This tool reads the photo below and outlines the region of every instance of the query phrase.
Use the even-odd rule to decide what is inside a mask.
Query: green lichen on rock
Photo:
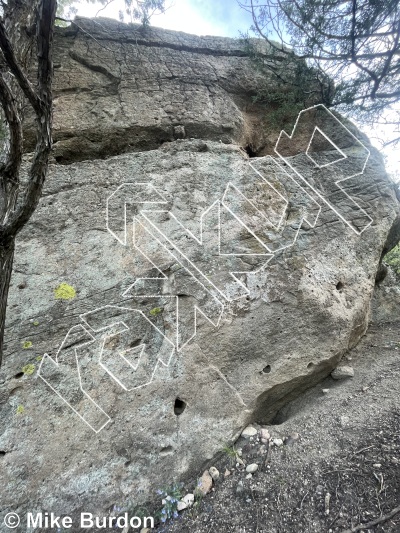
[[[23,373],[27,375],[32,375],[34,373],[35,369],[35,365],[33,364],[26,364],[22,369]]]
[[[76,292],[75,288],[70,285],[66,283],[61,283],[54,291],[55,298],[58,299],[69,300],[75,298],[76,294]]]
[[[400,244],[399,244],[391,250],[384,258],[385,263],[386,263],[391,266],[396,275],[396,276],[400,278]]]
[[[163,309],[158,307],[154,307],[156,308],[151,309],[149,312],[150,315],[155,317],[156,316],[163,312]]]
[[[33,323],[34,326],[38,326],[39,325],[39,321],[35,320]]]
[[[16,414],[19,415],[25,414],[24,413],[25,409],[23,405],[18,405],[17,409],[16,410]]]
[[[23,346],[22,344],[23,349],[28,349],[32,347],[32,345],[33,345],[31,341],[24,341]]]

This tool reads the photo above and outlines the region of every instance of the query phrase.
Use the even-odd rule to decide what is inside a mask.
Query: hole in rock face
[[[23,377],[24,376],[24,372],[20,372],[14,375],[15,380],[16,379],[19,379]]]
[[[339,281],[336,286],[336,288],[339,292],[340,291],[344,288],[344,284],[340,281]]]
[[[174,452],[172,446],[168,446],[163,448],[160,451],[160,455],[163,456],[169,455]]]
[[[0,450],[0,457],[2,457],[6,455],[6,452],[4,450]]]
[[[180,398],[176,398],[174,405],[174,414],[178,416],[182,414],[186,408],[187,404],[182,400]]]
[[[250,158],[255,157],[257,156],[257,152],[255,151],[253,145],[251,144],[249,144],[245,146],[245,150]]]
[[[279,410],[276,414],[274,418],[271,420],[270,425],[280,425],[287,421],[288,417],[284,410]]]
[[[262,371],[262,373],[267,374],[269,374],[271,371],[271,367],[272,366],[268,365],[264,367]]]
[[[142,339],[135,339],[137,340],[132,341],[129,346],[131,348],[138,346],[142,343]]]
[[[307,365],[307,369],[310,370],[313,368],[314,368],[315,364],[311,362]]]

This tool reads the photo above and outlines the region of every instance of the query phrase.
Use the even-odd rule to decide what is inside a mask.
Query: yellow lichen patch
[[[24,349],[28,349],[32,347],[32,342],[30,341],[24,341],[23,345],[22,345]]]
[[[16,410],[17,415],[22,415],[24,413],[25,409],[23,405],[19,405]]]
[[[156,316],[160,314],[163,310],[162,308],[156,307],[152,309],[149,312],[150,315],[152,316]]]
[[[37,359],[35,360],[40,362],[42,360],[43,356],[38,356],[35,358]]]
[[[23,373],[27,375],[32,375],[34,373],[35,369],[35,365],[33,364],[26,364],[22,369]]]
[[[76,290],[73,287],[66,283],[62,283],[55,289],[54,290],[54,294],[56,299],[62,299],[67,300],[75,298],[76,294]]]

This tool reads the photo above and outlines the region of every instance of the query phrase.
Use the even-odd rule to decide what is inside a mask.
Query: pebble
[[[220,473],[217,468],[216,468],[212,466],[212,467],[209,468],[209,473],[214,481],[215,481],[219,478],[220,474]]]
[[[246,476],[246,479],[251,479],[253,477],[252,473],[248,473]]]
[[[226,469],[224,475],[225,478],[230,476],[231,474],[230,470]]]
[[[177,503],[177,511],[179,512],[185,509],[187,509],[188,505],[184,502],[182,500]]]
[[[340,424],[343,428],[344,427],[348,426],[350,421],[350,417],[344,415],[340,417]]]
[[[331,372],[331,377],[336,380],[346,379],[347,378],[354,377],[354,369],[350,366],[339,366]]]
[[[243,486],[243,482],[241,481],[240,480],[236,488],[236,492],[239,493],[243,492],[244,488]]]
[[[206,470],[198,481],[197,487],[196,488],[196,492],[203,496],[207,494],[211,491],[213,480],[208,470]]]
[[[178,502],[177,506],[177,510],[180,511],[192,506],[194,502],[195,499],[194,494],[190,493],[188,493],[183,497],[181,501]]]
[[[380,463],[376,463],[372,465],[374,468],[381,468],[382,465]]]
[[[257,471],[258,469],[258,465],[256,463],[252,463],[246,467],[246,472],[251,473],[251,474]]]
[[[151,530],[148,528],[142,528],[140,531],[140,533],[151,533]]]
[[[330,390],[329,388],[324,388],[326,389],[322,389],[322,393],[326,395],[327,394],[331,391]]]
[[[273,438],[273,444],[278,447],[283,445],[283,440],[279,438],[275,438],[274,440]]]
[[[284,440],[284,444],[286,445],[290,445],[294,443],[299,439],[299,434],[296,432],[294,432],[288,435]]]
[[[253,427],[255,426],[249,425],[242,431],[241,436],[245,438],[249,438],[254,436],[257,435],[258,432],[256,428]]]
[[[269,431],[265,428],[261,428],[259,432],[261,441],[264,445],[265,444],[271,439]]]

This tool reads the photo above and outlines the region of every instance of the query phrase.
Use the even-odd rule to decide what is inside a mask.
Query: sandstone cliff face
[[[243,146],[251,145],[254,150],[272,150],[277,135],[265,122],[265,110],[252,101],[261,89],[272,86],[273,75],[267,69],[262,74],[248,58],[245,44],[238,40],[215,37],[198,37],[183,33],[151,28],[145,31],[137,26],[132,27],[106,19],[78,19],[77,24],[58,32],[56,41],[54,122],[55,156],[60,163],[158,148],[163,142],[181,138],[201,138],[229,143],[233,142]]]
[[[86,31],[63,30],[57,37],[55,130],[55,160],[51,168],[39,210],[19,238],[8,311],[7,354],[1,373],[1,512],[46,509],[72,515],[83,509],[102,516],[113,504],[151,500],[154,490],[198,471],[251,420],[269,422],[284,403],[329,373],[365,332],[377,268],[388,235],[399,214],[399,206],[379,156],[358,133],[321,106],[302,113],[293,132],[281,135],[273,153],[272,132],[262,134],[263,117],[255,117],[251,96],[260,84],[273,82],[257,77],[240,44],[233,40],[197,37],[156,30],[145,38],[126,28],[114,38],[118,23],[80,22]],[[243,147],[256,141],[275,155],[249,159]],[[62,282],[71,287],[60,299]]]

